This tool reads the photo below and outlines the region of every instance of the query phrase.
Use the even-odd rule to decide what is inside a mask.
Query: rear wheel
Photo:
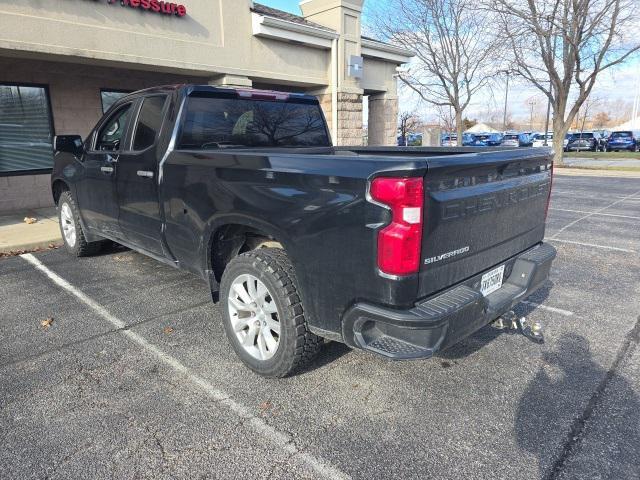
[[[73,198],[69,191],[65,191],[61,193],[58,202],[58,215],[61,233],[66,250],[70,253],[78,257],[87,256],[98,253],[102,245],[102,242],[88,242],[85,237],[79,218],[79,214]]]
[[[238,256],[228,264],[222,278],[220,294],[224,326],[229,341],[240,359],[250,368],[258,374],[269,377],[284,377],[305,366],[314,359],[321,346],[321,339],[309,331],[298,289],[294,270],[285,252],[276,248],[261,248]]]

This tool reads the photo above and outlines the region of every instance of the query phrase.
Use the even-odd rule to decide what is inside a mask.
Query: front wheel
[[[223,311],[223,323],[229,341],[242,362],[258,374],[268,377],[283,377],[291,374],[310,363],[315,357],[321,347],[321,338],[309,331],[293,267],[284,251],[276,248],[262,248],[239,255],[228,264],[222,277],[220,297]]]
[[[73,198],[69,191],[64,191],[60,196],[58,203],[58,216],[62,238],[67,251],[73,255],[79,257],[92,255],[99,252],[103,242],[88,242],[85,237],[79,218],[79,214]]]

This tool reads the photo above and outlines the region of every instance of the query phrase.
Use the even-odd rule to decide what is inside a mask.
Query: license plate
[[[506,265],[502,265],[484,274],[481,279],[481,292],[484,297],[499,289],[502,285],[505,266]]]

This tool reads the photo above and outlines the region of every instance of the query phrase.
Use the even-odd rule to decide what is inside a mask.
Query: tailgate
[[[429,169],[425,179],[425,227],[422,243],[422,257],[419,287],[419,297],[423,297],[448,287],[494,266],[540,242],[544,236],[546,207],[551,185],[551,159],[548,149],[523,149],[501,152],[493,151],[462,158],[458,156],[447,159],[429,161]]]

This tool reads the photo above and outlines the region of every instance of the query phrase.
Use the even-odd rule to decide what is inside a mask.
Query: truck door
[[[88,227],[117,237],[121,237],[118,220],[119,210],[116,192],[116,185],[115,181],[118,162],[126,140],[128,128],[133,107],[133,103],[125,103],[117,109],[99,125],[96,134],[90,141],[83,157],[83,163],[84,173],[77,186],[78,201],[83,219]]]
[[[158,194],[158,164],[161,154],[158,150],[158,139],[165,113],[168,95],[149,95],[141,98],[136,109],[137,113],[134,124],[129,148],[120,155],[116,180],[116,189],[119,206],[119,225],[125,240],[151,253],[162,254],[161,229],[162,225]]]

